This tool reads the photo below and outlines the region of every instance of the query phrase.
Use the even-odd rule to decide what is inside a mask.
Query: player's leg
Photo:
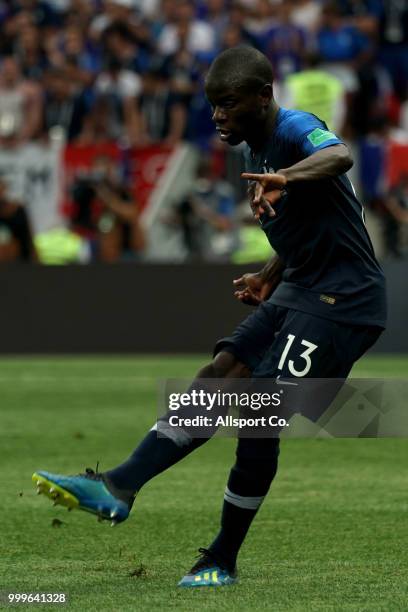
[[[200,549],[202,556],[198,562],[180,582],[180,586],[188,587],[195,586],[215,586],[234,583],[236,578],[236,559],[252,522],[269,490],[278,468],[279,438],[266,438],[260,439],[240,438],[237,445],[236,456],[236,461],[231,470],[225,491],[221,519],[221,527],[217,536],[208,549]]]
[[[138,492],[144,484],[163,471],[170,467],[207,442],[208,438],[195,438],[179,427],[171,427],[168,422],[169,414],[159,420],[148,433],[129,458],[122,464],[104,474],[106,481],[116,489]],[[202,379],[228,379],[245,378],[251,376],[248,368],[229,352],[221,352],[215,356],[212,362],[202,368],[198,373],[189,390],[202,387]],[[157,434],[157,430],[160,430],[161,438]],[[184,412],[189,408],[185,406]]]
[[[221,520],[221,529],[210,547],[199,549],[202,554],[199,560],[180,582],[178,586],[187,587],[218,586],[232,584],[236,579],[236,558],[250,526],[277,472],[279,449],[279,438],[255,439],[242,437],[238,440],[235,463],[231,470],[225,492]],[[244,321],[231,337],[221,340],[215,349],[231,351],[250,368],[252,372],[256,372],[279,332],[284,320],[286,311],[266,302]]]
[[[205,442],[206,438],[194,438],[183,434],[179,429],[171,428],[164,417],[158,424],[164,437],[158,437],[156,427],[148,433],[126,462],[116,468],[105,473],[96,473],[89,469],[83,474],[76,476],[63,476],[42,471],[34,473],[33,478],[39,490],[59,503],[96,513],[103,518],[111,518],[118,523],[128,517],[135,495],[147,481],[176,463]],[[258,365],[273,338],[276,328],[274,321],[276,307],[268,303],[264,303],[253,311],[235,331],[232,337],[221,341],[217,345],[214,359],[198,373],[198,378],[229,378],[233,379],[251,376],[250,372]]]
[[[220,531],[208,549],[200,549],[203,554],[200,560],[180,582],[180,586],[191,587],[230,584],[235,581],[235,564],[239,550],[277,471],[279,448],[279,442],[276,438],[264,439],[243,439],[239,440],[237,448],[237,461],[231,471],[224,497]],[[381,331],[377,328],[346,327],[337,323],[295,311],[290,311],[277,309],[275,322],[282,322],[281,329],[253,373],[253,377],[275,379],[279,373],[284,378],[294,377],[337,378],[345,380],[354,363],[375,341]]]
[[[271,343],[280,324],[276,315],[276,307],[268,303],[264,303],[253,311],[237,328],[231,337],[220,340],[217,344],[212,362],[199,371],[190,388],[201,387],[200,380],[207,378],[212,379],[228,379],[247,378],[251,376],[251,371],[258,366]],[[108,471],[104,476],[108,485],[115,491],[137,492],[147,481],[182,459],[191,452],[206,442],[207,438],[194,438],[187,435],[185,431],[178,428],[172,428],[164,417],[147,435],[128,460],[113,470]],[[157,426],[165,437],[157,437]]]
[[[237,556],[251,524],[256,514],[268,492],[278,468],[279,438],[266,438],[260,439],[242,438],[238,441],[236,453],[236,461],[231,470],[225,492],[221,520],[221,529],[209,548],[210,553],[221,560],[230,569],[235,569]]]
[[[79,508],[96,514],[103,519],[111,519],[114,524],[125,520],[128,516],[136,494],[146,482],[182,459],[194,450],[206,442],[208,438],[194,438],[177,428],[170,428],[167,417],[163,417],[148,433],[128,459],[116,468],[105,473],[95,472],[88,468],[85,473],[74,476],[65,476],[44,471],[38,471],[33,474],[33,481],[37,484],[38,492],[43,493],[59,504],[72,508]],[[190,389],[200,384],[198,379],[209,378],[239,378],[251,376],[248,368],[229,352],[221,352],[215,356],[212,362],[200,370]],[[157,436],[157,425],[159,426],[162,436]]]
[[[253,520],[269,490],[278,468],[279,444],[279,438],[239,438],[237,446],[235,463],[231,470],[225,491],[221,517],[221,524],[219,532],[209,547],[199,549],[201,556],[199,560],[181,580],[178,586],[187,587],[222,586],[234,583],[237,575],[236,562],[238,554]]]

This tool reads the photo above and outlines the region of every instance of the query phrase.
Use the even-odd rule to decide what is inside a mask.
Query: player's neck
[[[263,148],[272,135],[275,128],[276,118],[279,111],[279,106],[274,100],[270,106],[267,114],[262,122],[256,126],[251,135],[246,141],[253,153],[259,153]]]

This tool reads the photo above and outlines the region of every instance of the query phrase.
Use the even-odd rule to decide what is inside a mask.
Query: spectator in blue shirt
[[[323,11],[323,23],[318,33],[317,39],[319,55],[327,62],[341,62],[356,63],[361,57],[365,53],[370,50],[370,43],[367,37],[362,34],[355,26],[347,24],[341,15],[339,8],[336,3],[331,3],[326,6]]]
[[[284,2],[279,7],[279,22],[260,39],[261,45],[261,49],[269,59],[274,69],[275,78],[282,80],[289,74],[300,70],[306,50],[306,33],[304,29],[296,25],[291,22],[291,13],[292,7],[290,3]]]
[[[325,69],[329,70],[332,74],[341,80],[348,94],[353,94],[358,90],[359,84],[357,72],[374,55],[370,40],[355,26],[347,23],[341,14],[340,9],[336,2],[331,2],[324,7],[322,19],[322,25],[317,34],[317,50],[323,61]]]

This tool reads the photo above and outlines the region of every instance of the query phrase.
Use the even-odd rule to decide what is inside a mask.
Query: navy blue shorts
[[[257,307],[236,329],[232,335],[217,342],[214,354],[224,351],[234,354],[236,358],[250,369],[254,378],[273,378],[279,375],[283,378],[292,377],[335,378],[346,378],[355,362],[374,344],[383,330],[378,327],[347,325],[295,310],[282,307],[267,301]]]

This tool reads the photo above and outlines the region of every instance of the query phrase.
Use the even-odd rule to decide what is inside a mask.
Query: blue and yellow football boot
[[[237,582],[237,575],[236,568],[232,571],[220,565],[214,558],[209,550],[200,547],[201,557],[192,568],[189,573],[184,576],[178,584],[178,586],[187,588],[206,587],[224,586],[233,584]]]
[[[61,505],[66,507],[70,510],[77,508],[97,515],[99,520],[110,520],[112,527],[127,519],[134,499],[134,495],[115,490],[112,485],[107,483],[106,477],[100,472],[87,468],[85,473],[73,476],[65,476],[44,471],[35,472],[31,478],[36,485],[38,494],[44,494],[54,501],[54,505]]]

